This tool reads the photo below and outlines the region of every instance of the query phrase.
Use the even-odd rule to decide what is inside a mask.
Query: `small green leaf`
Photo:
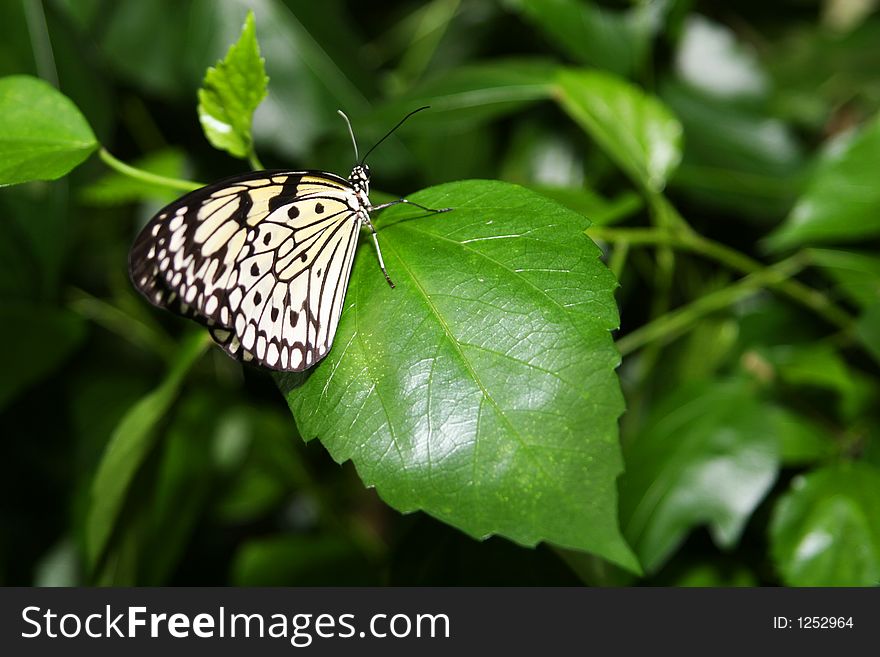
[[[70,100],[46,82],[30,76],[18,75],[0,79],[0,154],[0,185],[15,184],[35,180],[54,180],[66,174],[86,159],[98,144],[90,126],[77,108]]]
[[[656,571],[663,565],[691,529],[707,523],[717,544],[729,548],[736,544],[747,520],[775,481],[779,465],[779,445],[777,427],[768,422],[768,407],[757,400],[743,381],[712,381],[683,387],[658,404],[640,434],[628,444],[625,454],[626,472],[620,481],[621,522],[625,534],[648,572]]]
[[[875,175],[880,166],[880,114],[857,132],[845,134],[828,144],[810,182],[783,225],[767,241],[775,251],[808,244],[853,241],[880,235],[880,190]]]
[[[469,181],[433,187],[409,198],[432,207],[453,207],[452,212],[426,216],[402,205],[379,218],[379,240],[396,289],[390,290],[376,267],[375,253],[363,247],[358,254],[333,350],[298,388],[299,377],[278,377],[304,439],[318,437],[339,463],[351,458],[366,486],[374,486],[385,501],[402,512],[421,509],[479,539],[497,533],[529,547],[541,541],[592,552],[632,570],[639,568],[618,531],[615,480],[622,470],[616,424],[623,405],[614,369],[620,361],[609,334],[618,323],[613,277],[599,259],[600,251],[583,233],[589,222],[583,216],[518,186],[492,181]]]
[[[877,586],[880,580],[880,471],[875,467],[862,463],[845,463],[820,469],[795,479],[790,490],[778,502],[770,525],[771,551],[777,567],[785,583],[791,586]]]
[[[88,560],[93,569],[99,563],[112,534],[132,481],[154,444],[156,435],[155,428],[172,406],[183,378],[208,345],[206,334],[200,332],[193,335],[181,345],[180,350],[164,381],[154,390],[137,402],[120,421],[109,441],[93,482],[91,502],[87,520],[87,544]]]
[[[613,75],[595,71],[563,70],[557,75],[558,99],[563,108],[639,186],[651,191],[661,191],[681,158],[682,128],[675,116],[657,99],[624,80]]]
[[[214,147],[228,152],[235,157],[246,158],[253,155],[252,120],[254,112],[267,93],[268,81],[256,36],[253,12],[248,12],[239,40],[229,48],[225,58],[207,70],[202,87],[198,92],[198,114],[205,135]]]

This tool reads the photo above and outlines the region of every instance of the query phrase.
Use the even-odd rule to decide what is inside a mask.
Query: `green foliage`
[[[582,3],[575,0],[507,0],[507,4],[521,12],[524,18],[543,30],[552,46],[565,52],[577,62],[598,67],[622,75],[630,75],[641,67],[649,50],[651,38],[659,22],[656,8],[646,3],[624,12],[609,11],[590,3]]]
[[[708,386],[703,382],[682,388],[658,404],[636,440],[627,446],[626,458],[627,470],[620,483],[622,524],[625,535],[648,572],[657,571],[693,527],[706,523],[719,547],[730,548],[735,545],[749,517],[774,483],[779,463],[779,437],[783,424],[777,421],[775,410],[761,403],[742,381],[718,381]]]
[[[861,238],[874,237],[880,234],[880,192],[873,173],[880,164],[880,118],[876,118],[855,134],[842,135],[827,146],[805,191],[780,229],[771,236],[770,243],[776,250],[805,244],[852,241]]]
[[[553,93],[552,76],[557,66],[544,60],[513,59],[496,61],[458,68],[430,80],[397,99],[393,99],[368,117],[367,127],[375,127],[380,133],[413,108],[422,105],[430,105],[432,112],[405,128],[412,131],[429,127],[463,129],[511,113],[537,101],[550,99]]]
[[[880,302],[880,256],[874,255],[859,251],[847,250],[813,249],[809,252],[811,258],[816,264],[824,269],[827,273],[839,286],[840,294],[847,297],[861,308],[865,309]]]
[[[619,361],[608,332],[618,324],[612,293],[616,284],[583,232],[589,222],[580,215],[515,186],[485,180],[439,186],[412,196],[418,203],[453,208],[453,212],[415,219],[405,206],[382,216],[380,237],[398,287],[391,291],[376,270],[373,253],[363,250],[356,261],[335,348],[300,388],[295,377],[279,378],[304,437],[319,436],[337,461],[352,460],[367,485],[375,486],[385,501],[402,511],[424,510],[478,538],[498,533],[530,546],[544,539],[561,546],[588,550],[630,568],[636,567],[617,530],[614,482],[621,469],[615,424],[622,407],[613,370]]]
[[[171,369],[159,387],[137,402],[120,421],[109,441],[92,486],[92,499],[88,517],[87,536],[88,561],[95,569],[103,556],[133,480],[157,440],[156,428],[177,398],[178,391],[184,377],[196,358],[202,354],[207,344],[205,336],[198,334],[183,343]]]
[[[876,303],[863,313],[855,325],[855,330],[856,334],[862,343],[878,363],[880,363],[880,303]]]
[[[532,1],[362,4],[341,0],[152,0],[138,3],[42,2],[44,20],[22,2],[0,8],[0,186],[0,227],[0,320],[8,363],[0,372],[0,425],[9,453],[0,472],[0,521],[18,531],[0,533],[0,584],[420,584],[877,585],[880,569],[877,494],[880,489],[880,257],[877,252],[880,14],[858,14],[845,25],[804,12],[780,22],[769,6],[752,3],[731,19],[705,3]],[[432,216],[402,205],[373,216],[395,289],[386,286],[366,238],[358,253],[334,349],[307,374],[270,377],[235,364],[178,321],[138,298],[126,277],[127,253],[136,232],[162,205],[205,182],[242,172],[242,165],[209,147],[269,168],[351,170],[351,145],[336,108],[351,115],[362,152],[410,110],[431,104],[371,155],[375,203],[406,196],[454,211]]]
[[[0,79],[0,115],[4,116],[0,129],[0,185],[15,184],[33,180],[53,180],[62,176],[81,163],[97,146],[95,137],[87,122],[73,103],[44,81],[27,76],[17,75]]]
[[[292,585],[305,586],[360,585],[376,585],[371,575],[372,568],[357,547],[343,537],[329,535],[316,537],[282,536],[253,541],[245,546],[235,557],[232,567],[232,583],[237,586],[267,586]]]
[[[877,494],[880,489],[880,471],[870,465],[845,463],[824,468],[795,479],[789,491],[780,500],[770,526],[773,556],[784,582],[792,586],[876,586],[880,580],[880,499]]]
[[[558,80],[562,106],[606,151],[636,184],[652,191],[660,191],[679,162],[681,155],[681,126],[674,116],[659,102],[625,81],[605,73],[566,70],[559,73]]]
[[[15,376],[0,377],[0,410],[16,396],[51,372],[65,360],[83,339],[86,327],[80,317],[66,310],[35,304],[5,301],[0,309],[0,337],[7,345],[16,345],[8,351],[4,368]]]
[[[82,190],[82,200],[88,204],[98,206],[116,206],[151,198],[167,203],[177,198],[179,192],[157,183],[135,178],[116,171],[111,171]],[[169,178],[182,178],[184,171],[184,154],[173,148],[150,154],[134,162],[135,167],[146,172]]]
[[[224,59],[206,72],[202,86],[198,91],[198,109],[199,119],[206,136],[213,146],[240,158],[253,158],[254,150],[251,127],[254,112],[266,95],[268,82],[256,37],[254,17],[251,11],[247,16],[239,40],[230,47]]]

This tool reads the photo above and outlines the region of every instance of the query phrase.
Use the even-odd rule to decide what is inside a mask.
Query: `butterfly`
[[[129,274],[134,285],[151,303],[206,325],[215,342],[231,357],[272,370],[302,371],[311,367],[329,353],[339,321],[362,226],[369,229],[382,273],[390,286],[395,287],[386,270],[371,213],[403,202],[433,213],[449,211],[431,209],[403,198],[374,206],[369,201],[370,170],[365,161],[371,152],[422,107],[409,113],[359,160],[356,142],[349,118],[339,110],[349,129],[357,162],[347,179],[326,171],[261,170],[225,179],[188,193],[160,210],[142,229],[129,252]]]

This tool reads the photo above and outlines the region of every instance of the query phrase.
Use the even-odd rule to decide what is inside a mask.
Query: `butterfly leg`
[[[368,227],[370,229],[372,238],[377,254],[381,270],[391,288],[394,289],[395,285],[390,278],[387,272],[377,237],[377,233],[371,221],[367,218],[364,222]]]
[[[370,208],[371,211],[380,210],[395,205],[403,203],[411,205],[432,213],[443,213],[452,210],[452,208],[432,209],[406,199],[398,199],[396,200],[381,204]]]

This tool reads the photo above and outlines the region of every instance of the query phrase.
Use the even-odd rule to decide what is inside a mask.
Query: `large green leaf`
[[[716,542],[723,547],[731,547],[737,542],[747,520],[775,481],[779,464],[780,432],[785,426],[771,407],[757,400],[744,381],[715,381],[683,387],[656,405],[643,431],[625,446],[626,473],[620,480],[621,523],[626,536],[649,572],[658,570],[694,527],[707,523]]]
[[[297,387],[300,377],[278,377],[304,438],[318,437],[338,462],[352,459],[363,481],[401,512],[421,509],[479,539],[497,533],[527,546],[543,541],[593,552],[633,570],[638,566],[617,530],[615,478],[622,472],[616,422],[623,405],[614,370],[619,361],[609,333],[619,323],[613,297],[614,279],[599,259],[599,249],[582,234],[589,222],[582,216],[519,186],[491,181],[468,181],[431,188],[410,197],[429,206],[454,208],[450,213],[426,216],[402,205],[381,218],[379,239],[396,289],[388,288],[368,247],[358,254],[334,346],[328,357]]]
[[[862,463],[845,463],[824,468],[795,479],[790,490],[778,502],[770,527],[771,550],[778,569],[785,583],[792,586],[876,586],[880,579],[880,472],[875,467]]]
[[[597,66],[621,75],[628,75],[638,70],[649,50],[651,37],[659,24],[658,4],[644,3],[627,11],[619,12],[610,11],[591,3],[586,3],[579,0],[506,0],[506,4],[520,12],[524,18],[538,27],[549,37],[551,44],[563,50],[579,63]]]
[[[0,114],[3,118],[0,124],[0,185],[16,184],[32,180],[52,180],[62,176],[81,163],[98,146],[95,137],[88,123],[73,103],[49,84],[37,78],[21,75],[0,78]]]
[[[182,380],[195,361],[207,347],[207,336],[199,331],[183,343],[177,356],[164,381],[154,390],[137,402],[120,421],[109,441],[93,481],[91,502],[88,515],[86,532],[88,559],[91,566],[95,567],[103,555],[112,534],[132,481],[155,443],[156,428],[176,399]]]
[[[767,241],[776,250],[807,244],[851,241],[880,235],[880,188],[877,184],[875,173],[880,167],[880,116],[877,116],[857,133],[840,136],[827,146],[810,182],[783,225]]]
[[[240,158],[246,158],[253,153],[253,141],[251,127],[254,111],[266,96],[268,81],[257,41],[253,12],[249,12],[245,21],[240,38],[229,49],[224,59],[207,70],[202,87],[198,92],[198,112],[200,121],[206,136],[213,146]]]
[[[563,70],[557,75],[558,99],[562,106],[633,180],[637,185],[652,191],[660,191],[681,159],[682,128],[675,116],[658,100],[621,78],[597,71]]]

